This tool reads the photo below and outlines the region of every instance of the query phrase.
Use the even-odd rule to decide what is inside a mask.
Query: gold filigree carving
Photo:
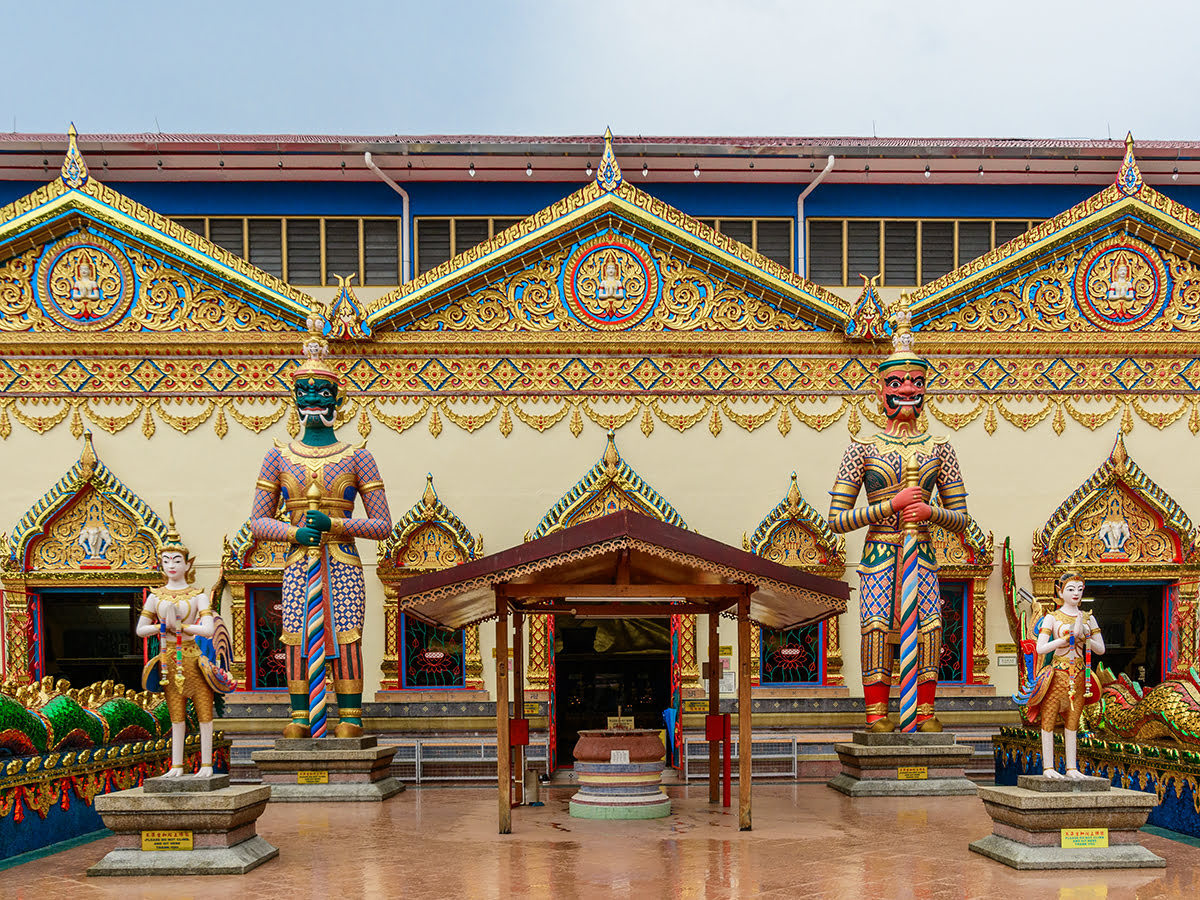
[[[48,534],[35,544],[30,563],[32,570],[42,572],[93,569],[150,571],[157,568],[157,545],[154,539],[140,531],[138,522],[128,513],[102,495],[90,492],[53,523]]]

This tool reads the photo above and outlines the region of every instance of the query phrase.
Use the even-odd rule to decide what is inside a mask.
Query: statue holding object
[[[148,662],[143,672],[143,689],[165,693],[172,724],[171,747],[171,765],[164,777],[183,776],[187,700],[192,699],[199,725],[201,753],[198,777],[212,776],[213,758],[213,719],[216,696],[230,691],[236,686],[227,669],[231,648],[228,634],[222,621],[213,611],[208,592],[194,586],[194,560],[177,531],[171,506],[167,539],[160,551],[160,563],[167,582],[147,596],[135,632],[142,638],[160,637],[159,653]]]
[[[1023,705],[1026,722],[1041,724],[1043,774],[1050,778],[1065,778],[1054,765],[1054,730],[1061,723],[1064,728],[1065,777],[1071,779],[1084,779],[1077,765],[1077,733],[1084,706],[1100,702],[1101,688],[1090,668],[1090,654],[1104,654],[1105,646],[1095,617],[1080,608],[1085,588],[1084,580],[1075,572],[1067,571],[1055,580],[1055,592],[1058,608],[1042,617],[1036,627],[1037,638],[1031,654],[1040,666],[1025,691],[1013,698]]]
[[[353,445],[336,440],[335,427],[338,410],[344,400],[340,378],[326,359],[328,348],[322,334],[322,316],[312,315],[304,348],[306,360],[292,372],[294,398],[304,430],[300,441],[278,442],[265,458],[256,484],[250,530],[258,540],[290,542],[294,548],[284,565],[282,594],[286,675],[291,704],[291,721],[282,732],[285,738],[324,737],[327,731],[326,659],[332,659],[339,720],[332,734],[347,738],[362,736],[362,659],[361,640],[365,609],[365,581],[354,538],[382,540],[390,533],[392,523],[384,489],[375,460],[363,444]],[[360,494],[367,515],[363,518],[352,517],[356,499]],[[290,522],[274,519],[281,497]]]
[[[854,442],[846,449],[831,494],[830,527],[840,534],[867,527],[860,572],[861,657],[867,731],[888,733],[896,728],[887,713],[896,645],[901,649],[901,728],[906,732],[939,732],[943,729],[934,712],[942,642],[941,602],[935,557],[929,537],[930,523],[959,534],[969,525],[965,489],[956,455],[947,440],[921,431],[919,423],[926,389],[929,363],[914,352],[910,312],[902,304],[893,315],[893,352],[879,366],[877,397],[886,420],[883,433]],[[866,490],[867,506],[854,506],[861,491]]]

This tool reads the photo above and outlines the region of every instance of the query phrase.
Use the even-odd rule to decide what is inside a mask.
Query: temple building
[[[1077,568],[1108,645],[1107,666],[1147,686],[1197,663],[1200,470],[1190,462],[1200,424],[1200,145],[1185,142],[461,136],[404,137],[75,134],[0,134],[0,438],[7,475],[0,487],[0,658],[9,684],[64,677],[79,686],[106,679],[135,686],[149,650],[133,633],[144,590],[155,585],[169,506],[232,632],[238,683],[222,728],[243,738],[276,733],[287,712],[280,583],[288,545],[257,540],[249,524],[255,481],[266,452],[300,432],[287,377],[315,320],[348,393],[337,422],[341,439],[369,446],[385,485],[394,527],[380,542],[358,541],[368,584],[362,672],[367,726],[393,736],[454,738],[490,727],[495,645],[486,628],[446,629],[404,610],[402,582],[626,509],[808,572],[846,580],[854,590],[846,615],[783,631],[755,629],[750,647],[756,730],[777,735],[784,750],[754,763],[765,773],[800,771],[808,735],[859,724],[863,711],[857,592],[863,533],[834,534],[827,515],[844,447],[884,425],[875,395],[877,364],[890,353],[890,310],[903,303],[932,377],[921,423],[953,444],[969,495],[966,531],[932,528],[944,604],[938,716],[959,731],[1016,722],[1017,655],[1007,597],[1048,602],[1057,572]],[[702,728],[704,615],[593,618],[562,613],[530,620],[523,649],[529,759],[551,769],[569,759],[576,733],[618,715],[658,728],[672,708],[683,731]],[[720,623],[726,708],[736,697],[735,625]]]

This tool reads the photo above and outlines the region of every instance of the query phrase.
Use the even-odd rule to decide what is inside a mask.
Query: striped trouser
[[[337,655],[330,658],[328,662],[332,669],[333,688],[336,694],[361,694],[363,687],[361,639],[350,643],[337,645]],[[304,660],[302,647],[298,645],[286,645],[286,674],[289,694],[308,694],[307,669]]]

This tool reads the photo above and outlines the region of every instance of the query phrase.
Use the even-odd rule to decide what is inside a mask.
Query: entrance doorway
[[[571,765],[579,730],[606,728],[609,716],[633,716],[635,727],[663,729],[663,713],[671,704],[670,677],[670,618],[580,618],[560,614],[555,621],[555,666],[557,757],[560,765]]]
[[[1147,688],[1160,684],[1164,674],[1164,607],[1167,584],[1152,582],[1120,582],[1106,583],[1088,582],[1083,606],[1091,611],[1101,630],[1106,649],[1102,657],[1093,661],[1093,665],[1102,662],[1117,675],[1125,674]]]
[[[140,691],[143,660],[142,640],[134,634],[143,601],[142,588],[91,588],[42,589],[40,595],[44,665],[44,675],[69,679],[72,687],[82,688],[107,679]]]

